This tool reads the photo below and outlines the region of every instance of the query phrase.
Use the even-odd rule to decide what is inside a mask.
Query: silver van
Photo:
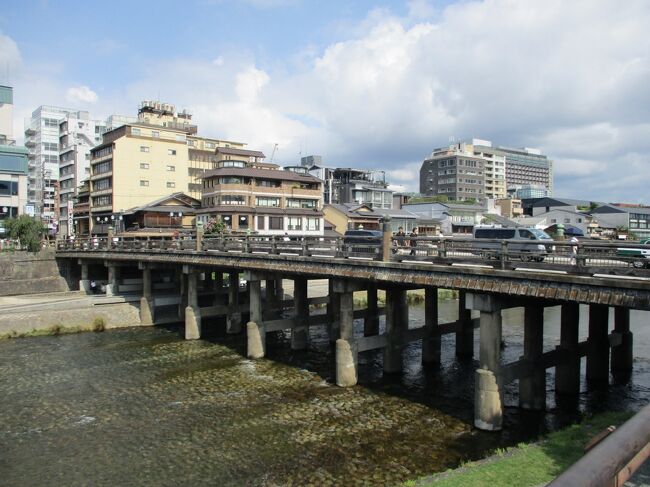
[[[478,254],[485,258],[499,258],[501,250],[501,241],[507,241],[507,249],[510,256],[518,257],[523,261],[528,260],[543,261],[545,257],[553,248],[549,244],[554,241],[550,236],[543,231],[535,228],[506,228],[484,227],[474,227],[473,236],[476,241],[473,244],[474,253]]]

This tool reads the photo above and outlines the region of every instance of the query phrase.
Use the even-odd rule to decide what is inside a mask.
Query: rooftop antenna
[[[273,163],[273,160],[276,152],[278,148],[278,143],[274,143],[274,145],[270,159],[270,163]]]

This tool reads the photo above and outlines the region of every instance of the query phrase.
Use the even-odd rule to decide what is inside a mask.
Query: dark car
[[[370,230],[349,230],[345,232],[343,241],[347,251],[350,252],[362,254],[375,254],[382,243],[383,235],[382,231]]]

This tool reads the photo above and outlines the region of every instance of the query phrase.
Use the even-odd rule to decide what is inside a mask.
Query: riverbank
[[[119,297],[89,296],[79,292],[55,293],[0,297],[0,340],[33,336],[55,335],[93,331],[102,331],[106,329],[141,326],[139,315],[139,306],[137,302],[129,302]]]
[[[512,487],[531,487],[545,484],[556,477],[579,459],[584,453],[584,447],[593,437],[610,426],[619,426],[632,416],[632,412],[608,412],[586,417],[580,424],[574,424],[563,429],[549,434],[540,441],[533,443],[523,443],[511,448],[499,449],[491,456],[481,461],[467,463],[457,469],[419,480],[405,483],[408,487],[490,487],[501,485]]]

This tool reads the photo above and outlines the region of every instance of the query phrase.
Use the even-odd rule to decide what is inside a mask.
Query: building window
[[[131,130],[131,134],[133,135],[137,135],[137,136],[141,135],[141,130],[138,128],[132,127]]]
[[[241,215],[239,216],[238,225],[240,230],[247,230],[249,226],[249,217],[245,215]]]
[[[280,183],[279,181],[259,179],[255,181],[256,186],[263,187],[280,187]]]
[[[283,230],[283,224],[284,226],[283,217],[278,217],[270,216],[269,219],[269,230]]]
[[[93,166],[92,167],[92,171],[94,175],[102,174],[103,173],[110,172],[112,169],[112,163],[109,159],[109,161],[105,161],[100,163]]]
[[[189,146],[193,146],[193,148],[196,144],[196,141],[194,140],[187,140],[187,145]]]
[[[243,161],[234,161],[228,160],[226,161],[222,161],[220,165],[221,167],[228,168],[244,168],[247,164]]]
[[[265,217],[263,216],[258,216],[257,219],[257,229],[260,230],[264,230],[265,228]]]
[[[140,180],[140,186],[143,187],[148,187],[149,185],[149,181],[147,180]]]
[[[149,163],[140,163],[140,169],[149,169]]]
[[[167,171],[170,172],[174,172],[175,170],[175,166],[171,165],[167,165],[166,168]]]
[[[215,148],[215,144],[212,142],[205,142],[205,148],[208,149],[213,149]]]
[[[304,230],[312,231],[316,231],[320,230],[320,218],[308,217],[306,219],[306,229]]]
[[[110,177],[108,178],[103,179],[95,181],[94,182],[93,187],[94,191],[99,191],[109,189],[111,188],[111,181]]]
[[[175,136],[176,140],[176,141],[183,142],[185,142],[186,138],[187,137],[183,134],[178,134]]]
[[[148,153],[150,150],[151,149],[147,146],[140,146],[140,152],[143,152]]]
[[[222,195],[221,198],[221,204],[226,205],[244,205],[245,203],[245,198],[244,196],[236,195]]]
[[[6,195],[6,196],[10,195],[14,196],[18,195],[18,183],[15,181],[0,181],[0,195]]]
[[[221,219],[226,226],[228,228],[232,228],[232,215],[223,215],[222,214]]]
[[[151,135],[154,138],[159,138],[160,134],[159,131],[152,130]]]
[[[239,177],[222,177],[220,178],[219,179],[219,184],[243,184],[244,182],[243,178]]]
[[[288,230],[302,230],[302,219],[299,217],[290,217],[292,216],[288,217]]]
[[[272,197],[256,197],[256,206],[273,207],[279,207],[280,205],[280,198]]]
[[[287,208],[298,208],[311,209],[316,208],[317,200],[311,199],[304,199],[289,198],[287,201]]]
[[[167,182],[166,186],[168,187],[166,188],[175,188],[175,182]]]
[[[168,155],[170,155],[175,156],[176,154],[176,150],[174,149],[168,149]]]

